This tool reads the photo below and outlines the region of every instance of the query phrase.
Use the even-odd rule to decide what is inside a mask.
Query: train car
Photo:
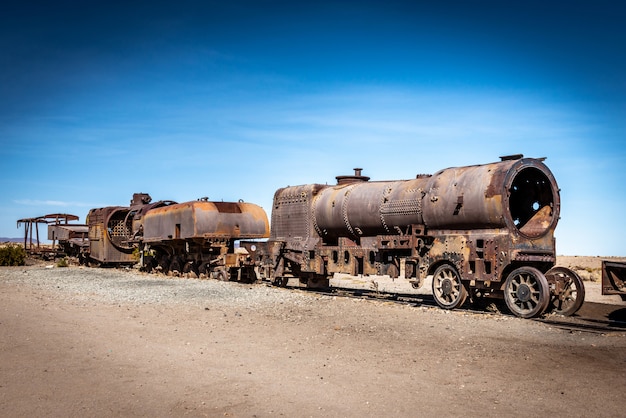
[[[257,280],[255,269],[257,264],[244,248],[236,248],[237,241],[244,239],[260,239],[269,237],[269,223],[265,211],[255,204],[243,202],[212,202],[205,198],[200,200],[171,205],[151,210],[146,214],[143,223],[142,246],[142,266],[147,270],[157,270],[173,275],[188,274],[194,277],[209,277],[221,280],[234,280],[250,282]]]
[[[24,242],[24,248],[29,255],[41,257],[46,260],[52,258],[68,256],[79,257],[88,250],[87,226],[82,224],[69,223],[80,219],[77,215],[62,213],[54,213],[37,217],[20,219],[17,222],[18,229],[23,223],[25,227]],[[52,245],[48,246],[40,245],[39,234],[39,224],[46,224],[48,231],[48,240],[52,240]]]
[[[141,238],[143,227],[143,216],[152,209],[174,204],[172,201],[161,201],[153,202],[149,194],[143,193],[134,193],[129,206],[115,206],[93,209],[89,211],[87,218],[89,245],[89,261],[105,265],[133,264],[138,261],[137,249]]]
[[[626,301],[626,262],[622,261],[608,260],[602,260],[602,295],[617,295],[621,296],[622,300]]]
[[[53,223],[55,224],[48,224],[48,239],[53,242],[53,247],[58,246],[57,255],[75,257],[82,259],[89,248],[88,231],[88,226],[83,224]]]
[[[433,297],[441,308],[451,309],[461,306],[468,296],[476,300],[483,297],[503,298],[513,314],[525,318],[539,316],[549,308],[567,316],[575,313],[584,301],[584,287],[581,279],[571,270],[554,266],[556,259],[554,231],[560,214],[559,190],[553,175],[541,159],[525,158],[521,155],[502,157],[498,163],[448,168],[431,175],[417,175],[415,179],[394,181],[371,181],[357,168],[352,176],[338,176],[336,185],[311,184],[281,188],[274,195],[271,219],[271,235],[266,247],[269,252],[264,272],[273,283],[284,284],[293,277],[307,287],[328,286],[330,278],[339,273],[356,276],[383,275],[407,281],[417,288],[431,275]]]

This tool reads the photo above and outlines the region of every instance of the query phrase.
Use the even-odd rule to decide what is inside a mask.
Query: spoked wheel
[[[204,262],[199,266],[198,271],[200,279],[201,278],[207,278],[208,275],[210,278],[210,262]]]
[[[436,269],[433,276],[432,289],[433,295],[435,300],[440,307],[446,309],[452,309],[462,306],[467,297],[467,292],[462,283],[460,275],[453,266],[445,264]]]
[[[549,307],[555,313],[566,316],[571,316],[580,308],[584,301],[585,295],[584,285],[581,278],[573,271],[564,267],[554,267],[544,274],[549,283],[552,290],[551,299]]]
[[[178,276],[180,275],[182,271],[183,265],[182,261],[177,257],[173,257],[173,258],[168,268],[168,275],[174,276]]]
[[[550,295],[549,286],[546,277],[537,269],[533,267],[525,266],[512,271],[506,279],[504,291],[504,299],[509,309],[517,316],[524,318],[531,318],[541,315],[546,309],[550,301]]]
[[[193,278],[198,278],[199,276],[199,271],[195,263],[190,261],[184,265],[182,273],[186,275]]]
[[[226,270],[224,269],[219,269],[216,274],[216,279],[220,281],[228,281],[230,280],[230,276]]]
[[[272,279],[272,283],[274,286],[281,287],[287,287],[287,286],[289,279],[288,277],[275,277]]]

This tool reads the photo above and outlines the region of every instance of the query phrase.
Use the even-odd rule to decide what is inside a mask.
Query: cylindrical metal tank
[[[364,176],[355,176],[352,182],[345,182],[322,189],[314,198],[312,204],[313,224],[321,237],[351,237],[396,234],[406,231],[408,225],[421,224],[430,229],[461,229],[506,228],[519,231],[523,235],[532,238],[543,236],[555,227],[559,217],[560,203],[558,186],[550,170],[538,159],[514,157],[490,164],[443,169],[432,176],[419,175],[416,179],[384,182],[368,182]],[[342,176],[342,180],[350,177]]]
[[[397,233],[395,228],[401,226],[404,231],[407,225],[414,224],[419,224],[423,223],[421,209],[422,196],[427,179],[421,178],[415,180],[382,182],[357,182],[329,187],[321,191],[313,201],[313,214],[318,232],[321,236],[368,236],[382,234]]]
[[[428,228],[447,229],[507,228],[511,231],[515,230],[530,238],[540,237],[557,226],[560,210],[559,190],[553,175],[540,159],[525,158],[506,160],[490,164],[444,169],[433,175],[429,182],[423,202],[423,211],[424,223]]]
[[[143,223],[143,242],[155,242],[165,240],[180,239],[213,238],[242,239],[265,238],[269,237],[269,223],[265,211],[257,205],[243,202],[226,202],[192,201],[151,210],[145,215]]]

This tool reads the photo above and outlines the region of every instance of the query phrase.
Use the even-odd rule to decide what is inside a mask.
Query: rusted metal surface
[[[64,255],[78,257],[82,257],[89,249],[88,231],[89,229],[87,225],[81,224],[48,224],[48,240],[53,241],[53,247],[55,247],[55,242],[58,242],[59,251]]]
[[[83,224],[48,224],[48,240],[54,241],[57,240],[62,241],[66,241],[72,239],[87,239],[88,226]]]
[[[518,159],[476,166],[444,169],[433,175],[426,187],[426,194],[423,201],[424,223],[431,229],[456,229],[505,228],[530,238],[537,238],[547,234],[556,227],[560,210],[560,201],[557,184],[551,172],[539,159]]]
[[[92,209],[87,216],[87,223],[89,228],[90,258],[100,263],[130,263],[137,262],[137,256],[133,254],[137,248],[143,232],[143,219],[146,213],[152,209],[172,204],[172,201],[161,201],[153,202],[149,194],[135,192],[129,206],[114,206]]]
[[[128,208],[124,207],[104,207],[90,210],[87,217],[87,222],[89,229],[88,236],[90,243],[90,258],[101,263],[132,262],[132,252],[127,248],[120,248],[118,244],[120,238],[127,241],[130,233],[123,220],[128,212]]]
[[[200,200],[176,204],[152,210],[145,215],[143,226],[141,264],[147,270],[158,270],[172,275],[187,274],[198,277],[211,277],[221,280],[253,281],[257,279],[255,269],[261,263],[255,254],[256,248],[251,244],[236,249],[237,241],[243,239],[254,239],[269,238],[269,223],[265,211],[257,205],[241,201],[237,202],[212,202],[207,199]]]
[[[624,301],[626,298],[626,262],[622,262],[603,260],[602,263],[602,295],[620,295]]]
[[[573,271],[567,268],[558,266],[560,267],[552,267],[549,271],[544,274],[551,287],[552,292],[551,305],[551,310],[556,313],[566,316],[572,315],[579,310],[582,305],[585,298],[585,290],[583,282],[579,275]]]
[[[180,204],[170,201],[152,202],[149,194],[135,193],[128,207],[114,206],[90,210],[88,217],[90,248],[90,259],[105,264],[138,263],[146,271],[156,270],[173,275],[187,274],[198,277],[209,276],[222,280],[256,281],[255,269],[259,263],[254,254],[250,254],[245,247],[235,248],[239,239],[260,239],[269,237],[269,223],[265,211],[257,205],[244,202],[210,202],[206,198]]]
[[[40,245],[39,228],[39,224],[54,225],[69,225],[69,221],[78,221],[79,217],[76,215],[61,213],[54,213],[32,218],[24,218],[17,221],[17,225],[18,229],[23,223],[25,227],[24,236],[24,247],[29,254],[45,254],[51,256],[55,256],[57,251],[55,245],[54,238],[47,237],[53,241],[52,247],[43,247]],[[33,238],[36,241],[33,243]]]
[[[272,240],[287,242],[304,241],[312,236],[316,236],[314,232],[315,220],[311,218],[311,204],[314,197],[327,186],[317,184],[290,187],[277,190],[274,196],[274,205],[272,210],[271,235]]]
[[[437,270],[440,276],[438,292],[443,307],[455,307],[466,299],[463,291],[449,293],[447,289],[458,289],[457,276],[471,297],[490,296],[503,297],[504,282],[512,271],[524,266],[531,268],[513,281],[513,285],[520,288],[518,303],[526,303],[526,284],[518,281],[527,280],[542,288],[538,302],[531,308],[522,305],[518,310],[524,315],[539,316],[547,306],[545,283],[556,293],[560,290],[555,274],[548,280],[542,275],[554,265],[556,258],[554,234],[560,211],[559,189],[553,175],[540,159],[524,158],[518,154],[490,164],[448,168],[431,175],[418,175],[415,179],[395,181],[371,181],[356,168],[354,176],[338,176],[336,186],[314,184],[282,188],[275,193],[272,214],[272,233],[267,250],[273,254],[269,273],[278,282],[284,282],[284,278],[297,277],[305,284],[326,280],[336,273],[355,275],[384,275],[408,280],[417,286]]]
[[[357,239],[363,236],[370,236],[382,234],[399,234],[406,230],[407,225],[423,223],[421,207],[422,195],[425,186],[426,178],[407,181],[397,182],[358,182],[326,188],[315,197],[313,215],[318,234],[326,239],[335,239],[341,237],[348,237]]]
[[[263,209],[254,204],[242,202],[226,202],[192,201],[155,209],[146,214],[144,221],[143,242],[157,242],[157,241],[219,238],[242,239],[265,238],[269,237],[269,225],[267,217]]]

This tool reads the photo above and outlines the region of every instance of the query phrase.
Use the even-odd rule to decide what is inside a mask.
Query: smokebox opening
[[[555,202],[552,187],[552,183],[545,173],[538,169],[533,167],[529,167],[522,170],[517,174],[513,181],[509,190],[509,210],[513,221],[516,227],[523,235],[533,238],[539,237],[545,234],[549,229],[553,223],[555,214],[554,205]]]

